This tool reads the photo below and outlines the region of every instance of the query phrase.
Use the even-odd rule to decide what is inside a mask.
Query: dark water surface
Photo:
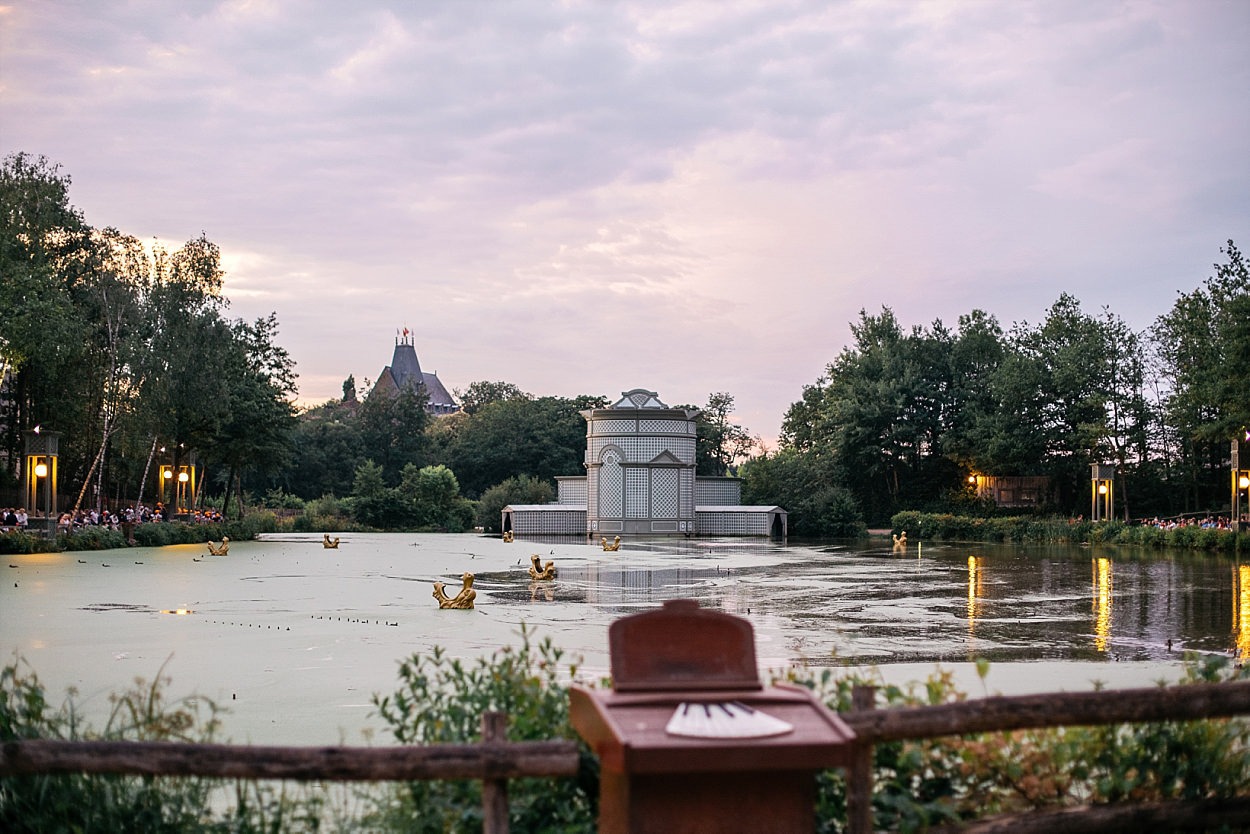
[[[260,743],[359,743],[361,734],[382,730],[372,714],[371,697],[394,690],[399,660],[439,645],[455,656],[474,658],[518,642],[522,623],[582,660],[580,676],[593,681],[607,672],[607,626],[615,619],[681,596],[747,618],[755,627],[758,660],[765,671],[794,665],[870,667],[891,682],[919,681],[941,664],[969,691],[1017,692],[1088,689],[1096,681],[1112,686],[1143,686],[1179,675],[1183,651],[1250,657],[1250,566],[1226,557],[1105,547],[914,544],[900,554],[888,545],[785,544],[743,539],[629,541],[615,554],[577,539],[505,542],[474,535],[343,534],[340,550],[324,550],[318,536],[289,535],[233,544],[227,557],[210,557],[204,545],[8,557],[0,591],[0,646],[9,662],[19,653],[55,692],[73,685],[89,717],[107,715],[108,693],[162,673],[171,679],[171,695],[204,694],[226,707],[225,737]],[[440,612],[430,594],[433,580],[442,580],[454,591],[464,570],[476,574],[477,609]],[[555,562],[560,575],[554,583],[532,583],[525,574],[531,552]],[[978,658],[991,660],[991,673],[983,684],[971,669]]]

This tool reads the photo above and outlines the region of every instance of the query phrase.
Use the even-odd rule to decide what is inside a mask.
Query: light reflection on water
[[[333,743],[376,723],[370,718],[372,695],[394,690],[398,661],[438,645],[457,657],[476,658],[517,642],[522,625],[582,660],[582,674],[593,680],[607,672],[607,626],[616,618],[683,596],[751,620],[761,667],[876,665],[922,678],[935,662],[964,665],[982,657],[994,663],[996,688],[1043,691],[1137,669],[1131,685],[1148,685],[1163,670],[1178,668],[1182,650],[1250,657],[1250,566],[1211,555],[1105,548],[927,544],[896,553],[890,544],[782,544],[750,539],[627,541],[617,554],[577,539],[519,540],[512,544],[484,536],[343,534],[339,550],[324,550],[320,534],[233,543],[227,557],[208,557],[203,546],[184,545],[123,554],[10,556],[9,582],[0,587],[0,647],[8,659],[21,652],[54,692],[72,684],[102,708],[109,693],[164,669],[179,692],[207,695],[231,708],[226,733],[238,741]],[[477,610],[439,611],[431,596],[433,581],[456,582],[465,569],[476,573]],[[533,582],[527,574],[531,553],[557,564],[555,582]]]

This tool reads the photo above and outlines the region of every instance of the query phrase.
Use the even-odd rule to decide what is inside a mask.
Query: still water
[[[169,695],[205,695],[225,707],[223,739],[270,744],[385,743],[384,729],[372,712],[372,696],[394,691],[399,660],[439,645],[455,656],[474,659],[518,642],[522,625],[565,650],[565,660],[581,659],[577,677],[594,681],[608,672],[607,627],[615,618],[684,597],[747,618],[755,628],[758,661],[764,672],[797,665],[855,667],[896,683],[919,681],[941,667],[973,695],[1144,686],[1179,676],[1185,650],[1250,658],[1250,565],[1225,557],[1104,547],[913,544],[900,553],[885,545],[811,545],[740,539],[627,541],[615,554],[577,539],[506,542],[476,535],[343,534],[339,550],[323,549],[320,536],[278,535],[232,544],[226,557],[209,556],[205,545],[3,557],[8,565],[0,586],[0,644],[5,664],[24,657],[54,695],[75,686],[77,703],[97,727],[107,715],[109,693],[160,675],[170,678]],[[477,606],[473,611],[440,611],[431,595],[433,581],[443,580],[454,594],[464,570],[476,574]],[[534,584],[526,574],[532,552],[557,564],[558,580]],[[973,671],[978,657],[992,662],[984,682]]]

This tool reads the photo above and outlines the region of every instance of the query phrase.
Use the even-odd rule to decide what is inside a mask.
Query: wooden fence
[[[507,742],[505,713],[486,713],[482,719],[482,742],[475,744],[372,748],[331,747],[299,748],[157,742],[22,740],[0,744],[0,777],[24,774],[85,773],[334,781],[483,780],[484,832],[502,834],[508,831],[507,778],[572,776],[578,772],[578,748],[573,741]],[[871,832],[872,748],[880,742],[1035,728],[1226,717],[1250,714],[1250,681],[1140,689],[990,698],[926,707],[874,710],[875,689],[858,686],[853,693],[854,711],[841,716],[858,735],[848,771],[848,830],[853,834]],[[949,830],[970,834],[1030,834],[1034,832],[1098,832],[1203,829],[1225,825],[1235,830],[1250,829],[1250,796],[1224,800],[1110,805],[1035,813],[975,822]]]

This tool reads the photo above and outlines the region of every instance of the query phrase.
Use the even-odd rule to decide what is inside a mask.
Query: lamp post
[[[1114,515],[1114,489],[1115,467],[1110,465],[1091,464],[1091,521],[1109,521]]]
[[[42,515],[44,532],[50,536],[55,536],[58,513],[57,485],[58,479],[59,433],[38,427],[25,433],[25,447],[24,486],[25,504],[29,509],[29,516],[32,523]]]
[[[1232,525],[1234,530],[1240,531],[1245,521],[1244,514],[1245,510],[1250,509],[1250,469],[1233,469]]]
[[[1231,489],[1230,512],[1230,526],[1232,530],[1239,532],[1243,529],[1243,507],[1250,508],[1250,469],[1241,469],[1240,464],[1240,444],[1239,439],[1235,437],[1231,443]],[[1247,502],[1243,505],[1242,497],[1243,493],[1247,493]],[[1250,431],[1246,431],[1246,440],[1250,443]]]
[[[186,465],[179,465],[176,478],[176,492],[175,503],[176,511],[180,513],[190,512],[190,505],[196,493],[195,482],[195,464]]]

